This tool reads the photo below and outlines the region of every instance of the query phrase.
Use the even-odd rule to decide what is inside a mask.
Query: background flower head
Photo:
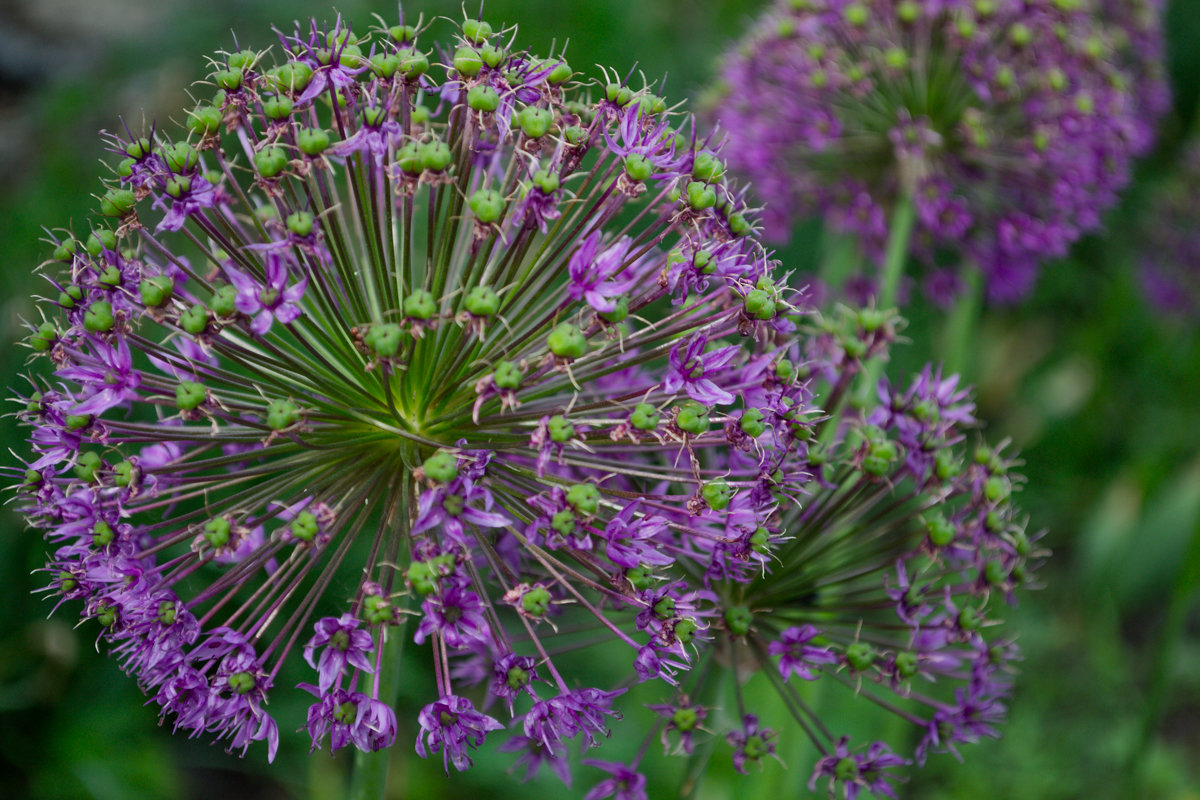
[[[1156,118],[1165,110],[1161,65],[1140,55],[1160,42],[1158,15],[1149,7],[1105,21],[1087,3],[1021,2],[857,2],[777,2],[727,57],[715,97],[714,116],[728,137],[731,168],[750,177],[769,206],[764,218],[771,237],[784,240],[795,219],[820,213],[833,228],[855,235],[868,256],[881,259],[890,221],[899,205],[912,204],[915,214],[911,253],[931,271],[936,298],[944,301],[962,288],[948,279],[963,261],[983,271],[992,301],[1012,301],[1027,295],[1042,260],[1063,255],[1071,242],[1096,226],[1129,178],[1130,158],[1148,148]],[[1138,70],[1133,84],[1125,66]]]

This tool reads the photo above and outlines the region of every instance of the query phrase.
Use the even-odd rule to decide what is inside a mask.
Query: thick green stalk
[[[876,297],[878,309],[891,309],[895,304],[901,278],[908,258],[909,244],[915,223],[915,208],[911,198],[903,196],[898,199],[891,218],[884,268],[879,289]]]
[[[383,800],[386,796],[390,748],[375,752],[355,751],[348,800]],[[379,697],[394,705],[399,694],[402,654],[406,636],[404,627],[388,628],[389,639],[383,647],[381,664],[376,667],[381,670]]]
[[[348,800],[383,800],[386,796],[389,759],[392,747],[375,752],[355,751]],[[403,651],[408,629],[402,624],[383,628],[388,638],[383,644],[378,662],[375,666],[378,683],[377,697],[395,708],[400,694]],[[416,489],[408,473],[401,476],[400,504],[391,508],[387,517],[400,523],[391,527],[392,534],[403,540],[408,540],[411,521],[415,516],[416,505],[413,501]],[[390,562],[399,563],[398,554],[407,542],[394,540],[385,543],[385,555]],[[396,574],[394,570],[382,583],[385,594],[390,594]]]
[[[876,308],[885,311],[894,307],[901,279],[908,259],[909,245],[915,224],[915,207],[910,197],[900,196],[892,213],[883,272],[876,298]],[[876,357],[865,366],[859,397],[866,398],[872,394],[883,372],[883,359]]]
[[[947,319],[942,341],[943,359],[943,369],[946,374],[959,374],[965,380],[972,380],[974,371],[968,363],[968,354],[973,352],[979,314],[982,305],[983,279],[981,271],[975,265],[964,265],[965,288]]]
[[[1168,606],[1156,644],[1151,667],[1150,685],[1144,708],[1141,733],[1130,752],[1125,772],[1127,777],[1126,796],[1135,796],[1145,776],[1146,756],[1163,716],[1170,682],[1170,667],[1184,633],[1188,614],[1200,595],[1200,521],[1197,521],[1189,547],[1175,580]]]

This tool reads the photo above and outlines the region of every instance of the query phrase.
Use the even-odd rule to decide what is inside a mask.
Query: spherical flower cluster
[[[582,86],[560,53],[543,59],[513,48],[514,34],[468,18],[448,45],[426,45],[427,29],[402,23],[361,35],[340,21],[281,32],[282,58],[251,49],[221,54],[184,131],[111,135],[117,174],[99,200],[103,220],[86,232],[55,232],[51,290],[28,340],[41,365],[21,401],[31,450],[19,488],[25,513],[50,542],[49,589],[57,604],[77,606],[175,729],[276,755],[280,725],[268,709],[285,663],[307,663],[311,748],[378,750],[396,742],[398,723],[386,685],[402,640],[430,647],[437,689],[417,715],[416,753],[463,771],[484,740],[498,738],[530,776],[544,765],[569,781],[568,750],[598,747],[638,681],[664,694],[651,735],[691,753],[696,739],[723,735],[739,770],[773,753],[777,735],[744,708],[728,721],[709,687],[718,670],[756,668],[779,686],[789,709],[801,709],[793,683],[816,677],[849,684],[885,707],[883,690],[914,698],[925,711],[907,716],[927,732],[918,755],[988,735],[1001,713],[1010,645],[987,635],[999,597],[1010,598],[1037,557],[1008,498],[1019,483],[997,450],[963,464],[959,429],[974,419],[957,382],[929,370],[903,391],[884,383],[874,410],[846,403],[867,362],[884,356],[898,323],[882,311],[847,312],[826,323],[775,272],[716,148],[650,90],[613,79]],[[822,755],[815,775],[841,781],[850,797],[904,759],[876,744],[863,751],[831,737],[824,723],[799,713]],[[628,665],[629,680],[610,687],[581,682],[555,655],[578,646],[582,631]],[[589,796],[645,797],[639,765],[584,759],[607,774]],[[914,691],[916,679],[938,684],[940,694]]]
[[[646,612],[648,576],[635,588],[625,573],[720,559],[730,531],[765,521],[776,505],[760,483],[789,458],[787,447],[765,444],[735,467],[717,468],[738,399],[758,385],[752,359],[793,329],[781,313],[791,306],[714,149],[652,92],[613,81],[584,88],[560,54],[543,59],[512,48],[512,34],[468,19],[437,64],[419,26],[401,24],[361,36],[340,21],[281,33],[282,60],[252,49],[220,54],[184,129],[109,136],[119,161],[99,208],[104,221],[82,234],[55,233],[54,271],[31,346],[48,366],[22,401],[32,449],[24,479],[25,512],[51,542],[51,590],[61,601],[75,601],[176,729],[228,739],[237,751],[263,739],[274,756],[279,728],[267,707],[281,664],[299,650],[315,672],[308,726],[315,747],[376,749],[392,744],[398,725],[379,684],[389,641],[405,636],[434,649],[439,693],[419,716],[418,749],[463,770],[470,750],[501,725],[458,693],[458,656],[472,661],[508,706],[529,698],[516,723],[524,741],[557,756],[571,738],[602,736],[619,692],[577,686],[557,672],[542,643],[563,603],[592,609],[598,618]],[[706,623],[682,610],[677,616],[651,617],[631,633],[608,623],[646,679],[685,669]]]
[[[948,302],[963,289],[962,263],[982,271],[992,301],[1013,301],[1028,292],[1041,259],[1062,255],[1071,242],[1097,225],[1128,179],[1130,158],[1148,139],[1138,103],[1120,66],[1113,37],[1083,2],[1046,0],[779,0],[726,59],[713,114],[727,135],[730,167],[750,177],[767,206],[767,233],[782,240],[797,217],[820,213],[832,227],[856,235],[869,257],[881,258],[890,229],[911,229],[910,253],[928,268],[926,289],[937,301]]]
[[[1012,498],[1023,482],[1005,445],[990,447],[967,435],[976,422],[968,390],[930,366],[903,386],[881,380],[876,395],[859,404],[847,400],[865,359],[882,356],[895,337],[896,319],[877,310],[839,311],[780,353],[738,423],[747,434],[776,434],[790,429],[797,438],[798,466],[809,476],[798,503],[781,500],[777,513],[752,535],[742,558],[708,570],[705,583],[714,610],[713,641],[672,702],[651,707],[660,715],[663,743],[691,754],[696,730],[717,730],[720,708],[738,710],[726,737],[739,771],[775,753],[777,733],[765,726],[741,688],[746,676],[764,675],[819,753],[809,787],[828,782],[830,791],[851,799],[864,790],[891,797],[897,768],[999,734],[1018,651],[1001,618],[1045,555]],[[865,708],[896,714],[914,727],[912,753],[898,754],[887,741],[853,743],[813,709],[801,684],[813,681],[847,690]],[[776,393],[789,386],[802,385],[805,401],[827,411],[817,418],[797,419]],[[718,679],[722,672],[738,676],[732,682]]]
[[[1193,142],[1179,155],[1178,168],[1157,187],[1158,191],[1147,208],[1142,229],[1140,276],[1147,299],[1158,309],[1186,319],[1195,319],[1200,313],[1200,232],[1197,227],[1196,188],[1200,180],[1200,144]]]

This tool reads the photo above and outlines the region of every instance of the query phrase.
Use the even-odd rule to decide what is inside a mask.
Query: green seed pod
[[[692,175],[695,180],[710,183],[719,181],[725,173],[725,164],[716,156],[706,151],[696,153],[693,163]]]
[[[713,207],[716,203],[717,198],[715,190],[709,184],[699,181],[688,182],[685,192],[688,206],[697,211]]]
[[[447,169],[453,162],[453,154],[447,144],[441,141],[432,141],[420,145],[418,149],[418,156],[422,168],[434,172],[441,172]]]
[[[654,165],[643,155],[635,153],[625,157],[624,162],[624,166],[625,174],[632,180],[636,182],[642,182],[650,178],[654,171]]]
[[[331,145],[329,133],[322,129],[316,128],[303,128],[296,134],[297,145],[303,154],[310,157],[318,156]]]
[[[587,351],[587,341],[581,330],[577,326],[564,321],[554,328],[547,337],[547,344],[551,352],[560,358],[573,359],[582,357]]]
[[[99,453],[92,451],[85,451],[79,455],[73,468],[73,474],[81,480],[87,483],[93,482],[97,479],[99,470],[103,467],[103,461]]]
[[[111,304],[107,301],[95,301],[89,307],[84,316],[84,327],[88,332],[95,333],[111,331],[115,326],[115,320]]]
[[[206,401],[206,391],[204,386],[196,382],[184,381],[175,388],[176,404],[180,411],[193,411]]]
[[[272,146],[257,152],[254,157],[254,163],[257,171],[264,179],[273,179],[281,175],[287,167],[289,162],[286,151],[282,147]]]
[[[395,323],[383,323],[370,326],[364,336],[364,343],[371,352],[378,356],[385,358],[395,357],[399,352],[404,336],[404,332],[401,326]]]
[[[577,523],[575,512],[569,509],[564,509],[557,512],[552,516],[550,527],[565,537],[573,535],[577,528]]]
[[[676,426],[683,431],[696,436],[704,433],[710,428],[710,421],[707,408],[694,401],[686,401],[679,406],[675,422]]]
[[[112,466],[112,485],[123,488],[134,484],[134,465],[129,461],[122,461]]]
[[[517,115],[516,120],[525,135],[531,138],[539,138],[547,133],[554,120],[554,115],[550,110],[534,106],[527,106]]]
[[[458,48],[454,55],[452,63],[455,70],[461,77],[476,77],[483,68],[483,59],[479,52],[474,47],[464,46]]]
[[[428,58],[421,53],[411,52],[400,56],[398,62],[398,71],[406,80],[415,80],[428,71],[430,66]]]
[[[565,443],[575,436],[576,432],[573,424],[560,414],[550,417],[547,423],[547,429],[551,440],[557,443]]]
[[[551,604],[552,597],[547,589],[541,586],[536,586],[525,592],[520,598],[521,610],[527,615],[540,618],[547,613]]]
[[[391,26],[388,30],[388,36],[395,42],[399,44],[409,45],[415,42],[417,35],[417,30],[414,26],[408,25]]]
[[[68,238],[59,244],[55,249],[53,253],[54,260],[62,262],[69,263],[73,260],[77,250],[77,244],[74,239]]]
[[[425,290],[416,290],[405,298],[403,302],[403,309],[405,316],[412,319],[427,320],[433,317],[437,312],[437,306],[431,293]]]
[[[491,316],[498,312],[501,300],[498,294],[488,286],[476,286],[469,291],[464,300],[464,306],[468,312],[475,316]]]
[[[424,461],[423,468],[427,478],[440,483],[448,483],[458,475],[457,458],[445,451],[439,451]]]
[[[746,294],[744,302],[745,313],[752,318],[765,321],[773,319],[776,315],[777,308],[773,298],[768,292],[760,289],[755,289]]]
[[[137,201],[133,191],[125,189],[110,189],[100,198],[100,211],[104,216],[115,217],[122,217],[129,213],[135,206]]]
[[[724,478],[718,478],[701,485],[700,494],[707,506],[714,511],[720,511],[728,508],[735,491]]]
[[[160,307],[166,304],[171,298],[173,292],[174,282],[169,276],[162,275],[140,280],[139,291],[143,304],[147,307]]]
[[[489,23],[481,20],[467,19],[462,26],[462,32],[463,38],[472,43],[477,44],[483,44],[493,34],[493,29]]]
[[[505,207],[505,203],[500,193],[494,190],[480,189],[473,193],[468,200],[468,205],[472,212],[480,223],[489,224],[497,222],[503,215]]]
[[[566,494],[566,501],[581,514],[588,516],[594,515],[599,510],[600,493],[595,485],[588,483],[571,485]]]
[[[518,388],[521,380],[521,372],[519,367],[515,362],[509,361],[502,361],[497,363],[493,375],[493,380],[497,388],[504,390],[514,390]]]
[[[378,53],[370,58],[369,62],[369,68],[372,74],[378,77],[386,78],[390,78],[399,70],[401,63],[401,59],[398,55],[390,53]]]
[[[547,82],[551,85],[561,85],[571,78],[574,73],[567,62],[560,58],[555,61],[553,67],[546,78]],[[549,62],[543,62],[544,68]]]
[[[202,136],[212,136],[218,132],[222,123],[222,112],[214,106],[205,104],[198,107],[191,113],[187,121],[187,127],[192,133]]]
[[[264,114],[270,119],[276,121],[284,120],[289,117],[293,109],[293,104],[292,100],[285,96],[280,95],[264,100],[263,105]]]
[[[234,316],[237,312],[236,305],[237,293],[237,289],[231,285],[225,285],[220,287],[215,291],[210,303],[211,308],[215,315],[226,318]]]
[[[560,183],[558,176],[545,170],[538,170],[531,178],[532,182],[545,194],[551,194],[559,189]]]
[[[606,85],[605,90],[605,98],[610,102],[620,107],[624,107],[632,100],[633,94],[629,88],[619,84],[611,83]]]
[[[639,403],[635,407],[630,417],[630,423],[634,428],[644,431],[654,430],[658,425],[660,421],[661,415],[653,405],[646,403]]]
[[[266,417],[266,423],[273,431],[282,431],[295,425],[301,420],[301,413],[299,407],[291,400],[277,399],[269,402]]]
[[[757,408],[752,407],[744,410],[739,422],[740,429],[749,436],[756,438],[762,435],[766,430],[765,417],[762,411]]]
[[[318,531],[318,524],[316,516],[312,513],[308,511],[300,511],[292,521],[290,528],[292,536],[303,541],[310,542],[314,540]]]
[[[725,611],[724,618],[726,625],[730,632],[737,636],[744,636],[748,634],[753,622],[753,615],[749,608],[745,606],[734,606],[729,608]]]
[[[610,324],[616,324],[624,321],[629,316],[629,298],[625,296],[621,296],[616,299],[616,306],[612,311],[606,312],[599,312],[598,315],[601,319]]]
[[[221,71],[219,71],[213,75],[213,79],[219,88],[226,91],[236,91],[241,87],[244,79],[244,71],[240,68]]]
[[[875,663],[876,657],[876,653],[872,646],[864,642],[854,642],[846,647],[845,657],[852,670],[860,672],[870,668]]]

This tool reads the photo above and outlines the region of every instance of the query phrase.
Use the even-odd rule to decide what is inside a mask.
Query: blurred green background
[[[990,440],[1012,437],[1026,460],[1023,505],[1056,554],[1041,574],[1045,589],[1025,595],[1011,622],[1026,653],[1003,740],[966,748],[964,764],[942,755],[899,788],[904,798],[1200,798],[1200,334],[1195,321],[1167,319],[1145,307],[1137,285],[1140,215],[1193,130],[1200,84],[1200,0],[1176,0],[1167,18],[1176,108],[1164,124],[1160,147],[1144,164],[1103,233],[1080,242],[1069,259],[1046,267],[1034,298],[1016,309],[991,309],[980,328],[973,371]],[[204,54],[235,46],[277,46],[270,25],[334,14],[324,2],[216,0],[3,0],[0,17],[0,342],[23,338],[22,319],[32,318],[33,267],[50,254],[39,230],[85,220],[101,173],[99,130],[132,121],[179,119],[190,84],[206,72]],[[242,761],[206,743],[168,735],[129,678],[92,647],[93,629],[73,630],[75,608],[47,620],[49,605],[34,594],[44,557],[42,540],[5,509],[0,529],[0,798],[324,798],[341,796],[350,759],[307,754],[306,736],[288,730],[277,762],[269,768],[256,748]],[[636,66],[652,79],[667,73],[668,99],[696,98],[713,74],[716,58],[764,3],[701,0],[487,0],[487,19],[521,25],[520,45],[543,51],[568,39],[571,65],[595,78],[600,63],[624,72]],[[392,753],[391,797],[521,797],[562,790],[551,776],[525,786],[506,772],[511,759],[486,745],[471,772],[445,779],[439,759],[424,762],[411,753],[416,709],[432,683],[419,654],[410,655],[398,742]],[[774,762],[743,780],[728,765],[728,748],[719,745],[701,797],[770,798],[804,796],[811,754],[800,743],[780,749],[798,756],[789,770]],[[919,304],[889,372],[899,376],[932,358],[941,317]],[[629,758],[642,740],[638,717],[629,715],[601,759]],[[374,12],[394,20],[395,5],[343,0],[337,9],[362,28]],[[0,365],[6,386],[20,386],[25,350],[4,345]],[[458,3],[408,2],[408,14],[462,16]],[[651,797],[670,796],[679,764],[651,773]],[[0,437],[14,452],[26,451],[12,417],[0,418]],[[809,261],[817,243],[807,237],[783,254],[786,264]],[[581,767],[571,796],[581,796],[601,774]],[[298,698],[278,716],[303,720],[303,700]]]

